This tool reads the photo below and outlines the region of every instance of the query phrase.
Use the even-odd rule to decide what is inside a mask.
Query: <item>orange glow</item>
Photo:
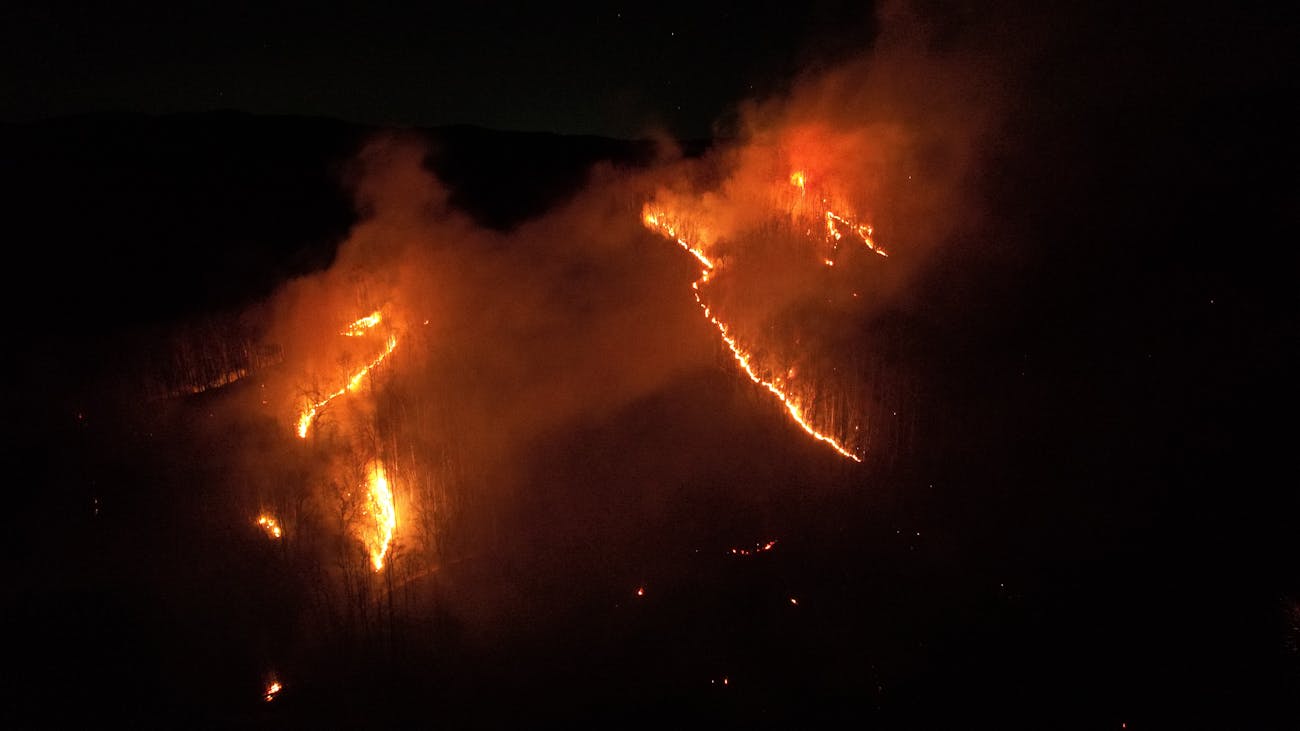
[[[396,336],[390,336],[383,352],[351,376],[345,386],[331,393],[320,401],[308,404],[298,418],[296,432],[299,438],[305,439],[313,421],[320,411],[332,401],[350,391],[355,392],[360,386],[366,376],[395,350],[397,343]]]
[[[825,216],[829,236],[837,242],[844,236],[836,225],[837,222],[843,225],[864,243],[868,249],[883,257],[888,257],[887,253],[878,247],[872,236],[875,230],[868,224],[855,224],[848,219],[827,209]]]
[[[341,333],[346,336],[353,337],[361,336],[367,334],[367,331],[379,324],[382,319],[382,315],[380,311],[376,311],[370,315],[359,319],[350,324],[346,330]]]
[[[278,681],[272,680],[267,686],[263,695],[265,702],[272,702],[284,687]]]
[[[645,593],[645,591],[644,587],[638,587],[636,591],[636,595],[639,597],[643,597]]]
[[[731,548],[729,552],[732,555],[738,555],[747,556],[772,550],[778,541],[774,539],[764,543],[755,545],[754,549],[736,548]]]
[[[754,369],[750,354],[743,350],[734,336],[730,334],[726,324],[710,314],[700,297],[697,290],[695,295],[697,302],[705,312],[705,316],[716,326],[722,339],[731,351],[736,362],[751,381],[763,387],[784,405],[785,409],[798,426],[814,439],[825,443],[838,453],[856,462],[862,462],[861,458],[848,450],[837,440],[817,430],[809,423],[799,402],[780,388],[776,383],[763,379]]]
[[[373,525],[363,533],[362,538],[369,552],[374,569],[377,573],[383,569],[395,530],[397,521],[393,493],[384,468],[378,461],[371,464],[367,480],[367,498],[366,511],[373,520]]]
[[[720,268],[721,262],[708,257],[700,245],[692,243],[679,234],[679,227],[669,213],[648,204],[643,207],[642,220],[647,228],[674,241],[698,260],[704,267],[699,278],[692,285],[693,294],[705,317],[717,328],[721,338],[730,350],[739,367],[752,382],[763,387],[782,403],[792,420],[813,439],[825,443],[840,455],[859,463],[863,460],[834,437],[821,431],[810,422],[804,404],[780,385],[780,377],[769,380],[763,377],[755,368],[752,354],[742,346],[727,324],[718,318],[705,303],[701,294],[701,286],[708,283]],[[837,224],[841,224],[863,241],[869,249],[884,257],[888,255],[877,247],[872,236],[872,226],[856,223],[827,209],[824,213],[828,239],[832,241],[832,255],[821,260],[828,267],[834,267],[834,253],[843,234]],[[801,198],[806,191],[807,177],[803,171],[795,171],[790,177],[790,183],[800,188]]]
[[[702,264],[709,269],[714,269],[716,266],[714,262],[706,256],[700,247],[691,245],[685,239],[678,236],[675,227],[667,222],[667,216],[662,212],[650,211],[647,205],[646,211],[643,215],[643,221],[647,227],[664,235],[674,240],[685,250],[690,253]]]
[[[283,535],[281,527],[276,519],[266,514],[263,514],[257,518],[257,524],[263,528],[269,538],[278,539]]]

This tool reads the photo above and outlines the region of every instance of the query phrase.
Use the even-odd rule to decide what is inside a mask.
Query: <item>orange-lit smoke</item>
[[[346,336],[353,337],[365,335],[368,331],[380,323],[382,319],[382,313],[377,311],[368,316],[360,318],[348,326],[341,334]]]
[[[840,455],[859,463],[863,459],[847,448],[841,440],[813,424],[801,398],[785,385],[786,375],[794,371],[790,366],[779,368],[774,375],[761,374],[755,365],[753,353],[741,345],[732,327],[718,317],[702,297],[702,286],[709,284],[720,271],[721,260],[716,260],[705,254],[703,244],[691,241],[679,234],[677,225],[671,222],[685,218],[648,202],[643,211],[642,219],[647,227],[673,240],[697,259],[704,267],[699,278],[691,284],[695,300],[708,320],[715,326],[739,367],[752,382],[763,387],[782,404],[792,420],[813,439],[825,443]],[[884,255],[871,237],[872,229],[866,224],[855,225],[835,212],[814,206],[825,219],[827,226],[826,238],[832,245],[832,258],[842,236],[835,223],[840,222],[860,238],[869,250]],[[807,218],[809,207],[806,202],[807,178],[801,170],[789,175],[789,180],[800,192],[788,212],[777,208],[776,214],[789,216],[796,221],[796,228],[806,224],[798,219]],[[823,260],[826,265],[833,266],[834,260],[829,257]],[[825,206],[826,198],[820,198],[821,204]]]
[[[585,189],[507,231],[489,229],[452,207],[448,190],[427,168],[428,151],[408,137],[377,139],[360,153],[349,180],[360,217],[329,269],[287,284],[273,301],[265,339],[284,355],[268,382],[278,431],[295,446],[286,459],[300,461],[318,515],[329,515],[341,496],[355,490],[351,511],[328,529],[363,547],[371,569],[395,572],[426,569],[441,555],[535,555],[528,538],[567,526],[565,512],[579,510],[556,496],[554,521],[515,508],[524,490],[548,491],[541,453],[583,445],[579,430],[627,419],[630,406],[699,382],[707,400],[731,379],[804,432],[786,441],[858,462],[877,451],[872,435],[885,428],[872,386],[894,376],[876,369],[874,327],[908,307],[909,287],[972,209],[965,185],[984,118],[962,68],[929,56],[922,41],[885,28],[874,55],[798,81],[787,96],[745,106],[734,140],[693,159],[665,158],[644,169],[595,168]],[[725,412],[709,403],[701,438],[683,439],[683,423],[612,440],[601,456],[685,476],[763,459],[739,438],[713,437],[753,413]],[[771,550],[770,542],[731,552],[747,556]],[[597,503],[604,494],[593,489],[572,499]],[[644,483],[617,489],[663,490],[648,476]],[[292,518],[296,544],[307,529]],[[732,377],[737,369],[762,390]],[[506,182],[491,193],[512,195]],[[720,352],[727,370],[714,373]]]
[[[359,368],[351,375],[343,386],[317,401],[309,401],[300,413],[296,422],[295,432],[300,439],[305,439],[313,421],[320,412],[334,400],[349,392],[354,392],[359,389],[366,376],[389,356],[397,347],[397,335],[389,335],[384,350],[377,356]],[[365,330],[372,327],[379,322],[381,316],[377,313],[354,323],[343,334],[349,336],[365,335]],[[360,325],[368,320],[370,324]]]

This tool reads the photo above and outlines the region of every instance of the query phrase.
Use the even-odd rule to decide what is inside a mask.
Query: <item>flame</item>
[[[257,524],[262,527],[269,537],[276,539],[282,538],[282,529],[277,520],[273,517],[266,514],[261,514],[257,520]]]
[[[367,334],[367,331],[373,328],[380,323],[382,319],[382,315],[380,311],[376,311],[370,315],[359,319],[350,324],[346,330],[340,334],[351,337],[361,336]]]
[[[264,692],[263,697],[265,702],[272,702],[284,687],[278,681],[272,680],[267,686]]]
[[[372,564],[376,572],[383,570],[396,526],[396,514],[392,490],[384,468],[378,461],[371,464],[367,481],[367,512],[374,520],[373,530],[367,532],[363,539],[370,554]]]
[[[702,264],[709,269],[715,269],[715,263],[705,255],[702,249],[689,243],[683,238],[679,237],[674,226],[667,222],[667,216],[662,212],[647,211],[643,215],[643,219],[648,228],[658,231],[673,239],[685,250],[690,253]]]
[[[396,336],[390,336],[382,353],[352,375],[343,387],[331,393],[320,401],[309,404],[300,415],[297,424],[296,433],[299,438],[305,439],[312,422],[319,412],[332,401],[350,391],[357,391],[367,374],[385,360],[397,348],[397,341]]]
[[[850,220],[830,210],[824,211],[828,232],[828,237],[837,242],[841,239],[843,235],[835,224],[838,222],[844,225],[865,244],[868,249],[883,257],[889,256],[884,250],[879,248],[872,237],[874,230],[869,224],[855,224]]]
[[[754,549],[736,548],[730,548],[730,555],[740,555],[747,556],[772,550],[778,541],[774,539],[764,543],[755,545]]]
[[[643,210],[643,221],[647,228],[676,241],[682,248],[693,255],[705,267],[699,279],[692,283],[694,296],[704,315],[718,330],[721,337],[731,351],[736,362],[751,381],[763,387],[781,402],[795,423],[814,439],[825,443],[842,456],[859,463],[863,460],[833,437],[821,432],[810,423],[804,411],[803,405],[776,382],[765,379],[756,372],[752,362],[752,355],[741,346],[726,324],[713,314],[701,297],[700,286],[709,282],[712,275],[720,266],[703,253],[702,248],[689,242],[677,234],[677,229],[664,212],[652,209],[647,205]],[[801,184],[804,180],[803,173],[795,173],[790,179]],[[831,214],[828,210],[827,225],[833,225]],[[830,266],[834,262],[827,258],[824,263]],[[874,243],[868,243],[870,247],[874,249]],[[844,220],[836,216],[834,220]]]

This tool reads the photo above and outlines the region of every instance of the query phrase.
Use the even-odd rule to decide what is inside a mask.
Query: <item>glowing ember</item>
[[[263,529],[270,538],[277,539],[282,538],[282,529],[277,520],[269,515],[264,514],[258,517],[257,522]]]
[[[371,465],[367,481],[367,512],[374,521],[373,527],[364,534],[363,539],[370,554],[372,564],[376,572],[383,570],[396,526],[396,514],[392,490],[382,464],[376,462]]]
[[[643,217],[646,226],[652,230],[656,230],[673,239],[684,249],[693,255],[702,264],[710,270],[715,268],[714,262],[708,258],[698,246],[693,246],[684,239],[678,236],[675,227],[669,223],[665,214],[661,212],[653,212],[647,211]]]
[[[842,456],[859,463],[863,460],[834,437],[820,431],[810,422],[803,403],[781,386],[779,377],[771,380],[762,377],[755,369],[752,354],[743,348],[727,324],[718,318],[705,303],[701,295],[701,286],[707,284],[720,268],[720,263],[709,258],[701,247],[680,236],[678,227],[669,214],[648,205],[643,209],[642,220],[646,227],[677,242],[682,248],[690,253],[705,267],[699,279],[691,284],[694,296],[705,317],[715,326],[741,369],[751,381],[763,387],[781,402],[795,423],[814,439],[825,443]],[[835,224],[839,222],[863,240],[868,248],[883,256],[888,256],[877,247],[871,236],[872,228],[864,224],[857,224],[827,209],[824,213],[828,235],[835,249],[843,235]],[[790,182],[801,189],[801,198],[806,191],[806,176],[801,170],[791,174]],[[834,266],[834,258],[828,257],[822,260],[826,266]]]
[[[264,701],[269,703],[274,700],[284,687],[279,682],[272,680],[267,686],[263,695]]]
[[[639,597],[643,597],[645,593],[645,591],[644,587],[638,587],[636,590],[636,595]]]
[[[806,178],[804,172],[800,171],[796,171],[790,176],[790,183],[796,186],[800,189],[801,196],[805,195],[806,191]]]
[[[397,346],[397,340],[395,336],[390,336],[383,352],[351,376],[345,386],[333,392],[320,401],[308,405],[300,415],[297,424],[296,432],[299,438],[305,439],[312,422],[320,411],[332,401],[350,391],[357,391],[366,376],[389,356]]]
[[[377,311],[368,316],[361,318],[350,324],[346,330],[340,334],[347,336],[352,337],[361,336],[367,334],[367,331],[379,324],[382,319],[381,312]]]
[[[868,249],[883,257],[887,258],[888,254],[877,246],[871,235],[875,232],[871,226],[864,224],[854,224],[849,220],[827,209],[825,215],[828,233],[828,238],[833,238],[836,243],[844,236],[836,225],[837,222],[845,226],[866,245]]]
[[[736,548],[730,549],[729,553],[732,555],[738,555],[745,556],[754,555],[758,553],[770,551],[778,542],[774,539],[764,543],[755,545],[754,549]]]

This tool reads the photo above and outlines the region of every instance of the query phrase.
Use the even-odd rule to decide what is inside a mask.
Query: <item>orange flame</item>
[[[367,511],[374,521],[373,529],[366,532],[363,539],[370,554],[372,564],[376,572],[383,570],[396,526],[396,514],[393,493],[384,468],[378,461],[371,464],[367,482]]]
[[[851,232],[861,239],[868,249],[883,257],[889,256],[884,250],[879,248],[872,237],[873,229],[869,224],[855,224],[846,218],[828,210],[824,212],[829,236],[837,242],[842,238],[842,234],[835,224],[838,222],[848,227]]]
[[[281,691],[282,691],[283,687],[278,681],[272,680],[267,686],[264,692],[263,697],[265,702],[272,702]]]
[[[376,311],[370,315],[359,319],[350,324],[346,330],[340,334],[351,337],[355,337],[365,335],[367,331],[379,324],[382,319],[382,315],[380,311]]]
[[[262,514],[256,521],[259,526],[261,526],[270,538],[277,539],[281,538],[283,534],[282,529],[275,518],[266,514]]]
[[[717,327],[721,337],[731,351],[736,362],[751,381],[763,387],[781,402],[795,423],[814,439],[825,443],[842,456],[859,463],[863,460],[834,438],[817,430],[809,421],[800,402],[775,382],[764,379],[755,371],[752,361],[752,355],[743,349],[726,324],[715,316],[704,302],[700,293],[700,285],[708,283],[712,272],[718,269],[718,265],[704,254],[700,247],[677,235],[676,227],[668,223],[668,218],[663,212],[652,210],[648,204],[643,211],[643,221],[647,228],[676,241],[682,248],[693,255],[705,267],[699,279],[692,283],[695,300],[702,310],[705,317]],[[795,173],[790,179],[801,187],[805,179],[802,173]],[[828,212],[827,222],[831,225],[833,214]],[[831,267],[834,262],[827,258],[824,263]],[[874,243],[868,243],[870,247],[874,249]]]
[[[367,374],[386,359],[397,346],[396,336],[390,336],[387,342],[385,350],[378,356],[352,375],[343,387],[331,393],[320,401],[309,404],[300,415],[297,424],[296,433],[299,438],[305,439],[312,422],[319,412],[332,401],[350,391],[357,391]]]
[[[650,230],[656,230],[674,240],[685,250],[690,253],[702,264],[709,269],[715,268],[715,263],[705,255],[700,247],[692,245],[683,238],[679,237],[674,226],[668,223],[665,214],[661,212],[650,211],[647,206],[647,210],[643,215],[643,221]]]
[[[774,539],[762,544],[756,544],[754,549],[734,548],[730,548],[730,554],[747,556],[772,550],[778,541]]]

